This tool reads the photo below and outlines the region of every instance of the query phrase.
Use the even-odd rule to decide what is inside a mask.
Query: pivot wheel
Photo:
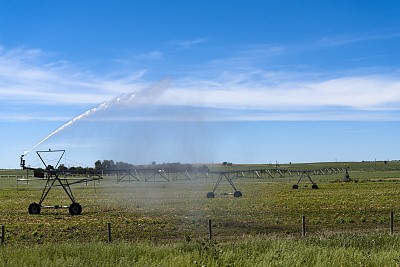
[[[292,189],[298,189],[298,185],[296,184],[292,186]]]
[[[313,184],[312,187],[312,189],[318,189],[318,188],[317,184]]]
[[[30,214],[40,214],[41,207],[40,206],[38,203],[31,203],[28,208],[29,215]]]
[[[80,204],[75,202],[71,204],[69,208],[69,213],[72,215],[80,215],[82,211],[82,208]]]
[[[207,194],[207,198],[214,198],[214,192],[208,192]]]
[[[236,191],[235,190],[234,195],[235,198],[242,197],[242,195],[241,191]]]

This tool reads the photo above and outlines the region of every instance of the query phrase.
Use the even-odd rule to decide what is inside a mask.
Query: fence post
[[[0,245],[3,245],[5,240],[5,227],[3,224],[1,227],[1,231],[0,235],[1,234],[0,238],[1,242],[0,240]]]
[[[394,213],[392,210],[390,213],[390,234],[393,234],[394,232]]]
[[[111,243],[112,239],[111,232],[111,223],[107,223],[107,227],[108,237],[108,243]]]
[[[302,237],[304,237],[306,233],[306,228],[305,217],[303,214],[301,218],[302,222]]]
[[[210,218],[208,221],[209,238],[210,241],[212,238],[212,222]]]

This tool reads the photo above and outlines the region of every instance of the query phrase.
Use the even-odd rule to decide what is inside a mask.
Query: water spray
[[[72,125],[76,122],[93,114],[101,110],[107,109],[108,108],[116,104],[126,104],[130,103],[135,96],[134,92],[129,94],[122,94],[109,101],[104,102],[97,106],[97,107],[90,109],[83,113],[78,116],[77,116],[61,126],[59,128],[52,132],[35,145],[30,149],[26,151],[24,151],[24,153],[21,157],[21,167],[22,165],[23,157],[44,142],[54,135],[62,131],[66,128]]]
[[[24,152],[24,153],[21,157],[21,167],[23,162],[23,157],[44,142],[54,135],[62,131],[66,128],[72,125],[76,122],[93,114],[101,110],[106,109],[115,105],[127,105],[131,103],[135,97],[135,93],[129,93],[127,94],[123,93],[114,98],[109,101],[106,101],[100,104],[96,107],[88,110],[72,119],[54,131],[44,138],[30,149]],[[170,82],[171,82],[169,78],[165,78],[159,82],[149,87],[145,92],[141,93],[140,98],[143,102],[149,99],[153,99],[159,95],[161,90],[165,90],[169,86]]]

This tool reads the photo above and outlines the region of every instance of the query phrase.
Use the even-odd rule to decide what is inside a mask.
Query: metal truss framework
[[[178,170],[152,169],[119,170],[112,171],[109,173],[116,173],[117,179],[117,183],[122,181],[128,177],[130,182],[132,177],[136,181],[144,180],[146,182],[151,180],[156,181],[164,181],[168,182],[175,181],[182,179],[192,180],[193,177],[198,178],[208,178],[210,174],[218,176],[216,183],[212,191],[207,193],[207,198],[214,198],[216,190],[220,184],[224,179],[231,185],[234,190],[234,193],[223,193],[223,195],[232,195],[235,197],[241,197],[242,193],[238,191],[232,179],[239,178],[251,178],[258,179],[273,178],[271,179],[280,178],[294,178],[298,177],[297,183],[291,187],[294,189],[298,189],[301,181],[307,178],[312,184],[311,189],[318,189],[318,185],[313,180],[310,176],[327,175],[337,174],[337,173],[344,172],[347,169],[339,168],[330,168],[326,168],[310,170],[292,170],[279,168],[269,169],[243,170],[226,171],[216,172],[193,172]]]
[[[87,183],[90,181],[94,181],[104,179],[99,175],[93,171],[85,170],[83,174],[82,171],[67,171],[56,169],[65,153],[65,150],[50,150],[46,151],[35,151],[45,167],[45,169],[29,167],[25,166],[25,161],[21,155],[21,167],[28,172],[30,169],[34,174],[35,180],[45,180],[46,182],[42,192],[41,197],[38,203],[34,202],[29,205],[28,210],[29,214],[39,214],[42,208],[52,208],[56,209],[61,208],[68,208],[71,215],[79,215],[82,211],[82,207],[75,199],[70,186],[74,184],[83,183]],[[58,205],[50,206],[46,206],[42,205],[52,188],[60,186],[72,202],[72,204],[68,206],[62,206]],[[60,155],[58,161],[54,167],[46,163],[42,156],[43,153],[59,153]],[[75,178],[67,178],[67,175],[73,177]],[[59,176],[64,175],[64,178]],[[27,175],[27,181],[29,180]]]
[[[153,181],[166,181],[168,182],[180,180],[191,180],[201,178],[208,178],[208,172],[190,172],[187,170],[158,169],[157,169],[123,169],[119,170],[106,170],[102,172],[108,175],[117,176],[117,183],[125,181],[131,182],[132,181],[142,181],[146,182]]]
[[[241,191],[238,191],[233,182],[231,175],[237,175],[237,172],[219,172],[217,181],[213,189],[213,191],[207,193],[207,198],[214,198],[215,196],[215,192],[221,181],[225,178],[234,190],[233,196],[236,198],[238,197],[242,197],[242,195]],[[226,194],[227,193],[223,194],[226,195]],[[244,174],[243,172],[242,174]]]

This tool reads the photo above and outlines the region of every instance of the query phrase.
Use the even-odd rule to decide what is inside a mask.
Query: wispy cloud
[[[62,62],[52,62],[46,58],[46,54],[40,50],[30,49],[10,49],[0,48],[0,97],[2,101],[13,101],[15,104],[25,102],[59,105],[94,104],[107,100],[121,93],[131,92],[136,90],[140,90],[146,84],[139,79],[144,75],[145,71],[138,70],[127,73],[115,75],[96,75],[89,73],[85,70],[82,71],[68,63]]]
[[[119,95],[136,93],[135,98],[126,105],[119,107],[118,112],[110,110],[103,119],[120,120],[330,120],[334,119],[341,120],[400,120],[400,81],[398,73],[387,73],[347,75],[337,76],[304,72],[273,71],[253,67],[239,70],[226,68],[210,70],[204,67],[205,76],[201,73],[185,76],[175,77],[152,86],[155,81],[144,81],[145,70],[139,70],[130,73],[102,75],[80,71],[69,64],[51,62],[45,59],[44,51],[19,49],[9,50],[0,48],[0,104],[11,103],[16,106],[21,105],[20,112],[2,110],[0,120],[13,118],[25,120],[34,119],[46,120],[63,119],[68,116],[59,112],[53,115],[42,112],[28,112],[23,108],[25,103],[40,105],[88,106],[92,107],[111,100]]]
[[[125,109],[126,113],[122,115],[120,108],[117,113],[111,112],[102,119],[113,120],[179,120],[183,121],[188,120],[232,121],[243,120],[400,120],[400,80],[396,76],[382,75],[354,76],[315,80],[309,79],[302,79],[276,82],[272,85],[268,79],[254,78],[254,74],[247,75],[243,73],[239,75],[231,74],[231,79],[227,73],[222,77],[217,77],[212,80],[187,79],[175,80],[173,84],[157,94],[157,97],[144,98],[138,95],[133,104]]]
[[[255,65],[259,62],[261,62],[284,55],[288,52],[288,47],[281,45],[255,45],[251,46],[242,47],[240,50],[232,52],[230,56],[223,58],[215,59],[210,62],[214,67],[217,66],[220,68],[225,68],[232,69],[233,66],[237,66],[237,68],[246,68],[251,67]]]
[[[147,59],[151,59],[153,60],[158,59],[156,60],[161,59],[165,58],[164,57],[163,53],[157,50],[156,51],[152,51],[148,53],[143,54],[142,53],[139,57]]]
[[[174,88],[166,91],[163,97],[159,98],[160,103],[170,103],[174,105],[203,106],[218,108],[224,107],[244,109],[285,110],[304,108],[312,109],[318,107],[331,107],[340,106],[353,109],[368,110],[382,109],[387,108],[389,104],[397,103],[400,108],[400,80],[394,77],[380,76],[361,76],[357,77],[344,77],[332,79],[315,81],[313,80],[282,81],[279,84],[271,85],[268,80],[246,80],[244,76],[239,80],[235,76],[231,81],[225,80],[203,81],[196,80],[190,81],[186,81]]]
[[[197,39],[181,40],[176,40],[168,42],[166,43],[175,46],[181,47],[185,49],[189,49],[200,44],[207,42],[209,40],[206,38],[195,38]]]
[[[353,35],[347,34],[349,35],[335,36],[327,36],[323,37],[315,42],[314,45],[316,46],[325,47],[329,47],[340,46],[353,43],[369,41],[380,40],[398,38],[400,37],[400,33],[398,32],[392,32],[388,33],[384,33],[367,35]]]
[[[128,66],[144,60],[150,60],[148,61],[159,60],[163,60],[164,58],[164,53],[158,50],[154,50],[149,52],[137,54],[128,53],[128,56],[121,58],[115,59],[114,62],[124,65],[128,65]]]

